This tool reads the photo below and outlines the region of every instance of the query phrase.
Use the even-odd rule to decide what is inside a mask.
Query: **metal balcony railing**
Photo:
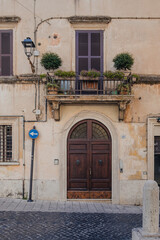
[[[78,76],[74,78],[63,78],[65,79],[57,78],[53,77],[48,74],[47,75],[47,82],[49,83],[47,89],[47,94],[51,94],[55,95],[59,94],[64,95],[112,95],[130,95],[131,93],[131,87],[132,81],[131,76],[124,77],[124,78],[120,80],[118,79],[107,79],[103,77],[97,78],[96,79],[82,78]]]

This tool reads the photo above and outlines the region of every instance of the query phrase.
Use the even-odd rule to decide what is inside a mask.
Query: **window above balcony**
[[[13,30],[0,30],[0,76],[11,76],[13,73]]]
[[[82,70],[89,70],[94,69],[98,71],[103,72],[103,31],[76,31],[76,71],[79,75]]]

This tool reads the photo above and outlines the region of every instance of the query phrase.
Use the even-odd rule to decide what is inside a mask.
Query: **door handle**
[[[92,173],[91,168],[90,167],[89,171],[90,177]]]
[[[80,164],[80,160],[76,160],[76,165],[79,166]]]
[[[102,166],[103,162],[102,160],[98,160],[100,166]]]

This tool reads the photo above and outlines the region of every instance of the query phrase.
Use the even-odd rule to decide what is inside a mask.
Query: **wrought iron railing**
[[[131,91],[132,79],[130,75],[120,80],[118,79],[107,79],[103,77],[97,78],[98,79],[80,78],[82,77],[78,76],[75,78],[66,78],[60,79],[62,78],[53,77],[48,74],[47,75],[47,83],[48,81],[47,88],[47,94],[51,94],[55,95],[59,94],[63,95],[85,95],[83,94],[94,95],[98,94],[101,95],[130,95]]]

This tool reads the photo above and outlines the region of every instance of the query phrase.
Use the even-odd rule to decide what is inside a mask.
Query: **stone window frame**
[[[70,21],[71,27],[71,31],[72,41],[71,45],[72,50],[71,59],[72,59],[71,64],[71,68],[75,70],[76,68],[76,32],[79,31],[102,31],[103,33],[103,71],[107,70],[105,68],[107,61],[106,49],[107,41],[107,31],[108,24],[107,24],[103,22],[98,22],[94,23],[94,24],[90,22],[85,22],[81,21],[77,23],[71,23]]]
[[[8,162],[0,162],[0,166],[11,165],[19,165],[20,163],[20,151],[24,152],[23,151],[23,131],[21,121],[20,117],[1,117],[0,115],[0,125],[11,125],[12,127],[12,161]]]

